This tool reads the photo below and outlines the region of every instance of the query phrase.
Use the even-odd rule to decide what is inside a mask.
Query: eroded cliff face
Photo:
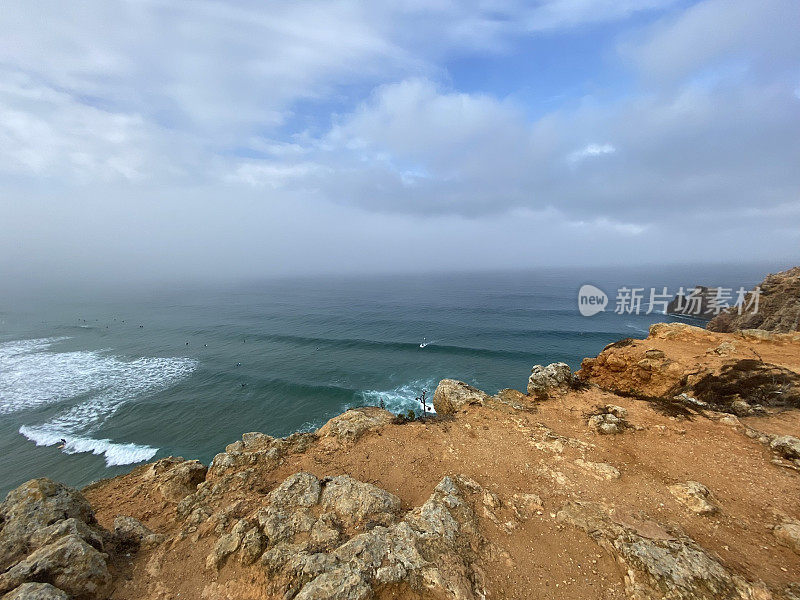
[[[800,598],[800,413],[796,408],[800,367],[800,336],[762,333],[720,334],[682,325],[657,325],[645,340],[628,340],[611,345],[574,375],[562,364],[533,367],[526,393],[509,389],[492,396],[458,381],[443,380],[433,397],[438,416],[407,423],[376,407],[348,410],[317,431],[277,439],[251,432],[216,456],[209,467],[171,457],[78,491],[40,479],[13,491],[0,509],[1,586],[9,598],[220,599],[561,599],[759,599]]]
[[[711,331],[720,332],[732,332],[740,330],[755,329],[785,333],[800,331],[800,266],[785,271],[768,275],[760,285],[761,292],[757,314],[752,314],[751,310],[744,309],[740,312],[737,308],[730,309],[713,318],[706,327]]]

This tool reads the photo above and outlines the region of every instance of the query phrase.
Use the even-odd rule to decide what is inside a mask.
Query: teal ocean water
[[[701,284],[751,287],[763,278],[764,268],[693,268],[682,269],[572,270],[488,274],[286,279],[236,285],[103,290],[63,290],[32,295],[4,294],[0,302],[0,489],[3,493],[31,477],[48,476],[76,486],[124,472],[139,462],[174,454],[206,462],[246,431],[261,431],[277,437],[317,427],[346,408],[383,401],[393,412],[418,408],[415,398],[426,388],[431,396],[440,378],[458,378],[492,393],[506,386],[524,390],[531,365],[562,360],[577,369],[583,357],[597,354],[605,345],[623,337],[643,337],[651,323],[670,319],[660,314],[621,315],[611,312],[618,286],[677,287]],[[584,283],[596,284],[611,295],[609,310],[587,319],[577,312],[577,290]],[[68,440],[65,449],[58,448],[60,438]]]

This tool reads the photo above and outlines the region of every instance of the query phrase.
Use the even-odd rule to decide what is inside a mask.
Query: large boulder
[[[394,415],[388,411],[377,407],[361,407],[355,409],[351,409],[331,419],[317,431],[317,435],[323,439],[329,438],[341,442],[354,442],[368,431],[379,428],[392,422]]]
[[[455,413],[468,405],[482,405],[491,399],[491,396],[480,390],[460,381],[449,379],[442,379],[438,385],[432,400],[435,409],[438,414],[446,415]]]
[[[90,505],[79,491],[47,479],[36,479],[25,483],[10,492],[0,507],[0,593],[13,591],[12,598],[64,598],[63,591],[71,597],[92,600],[106,598],[110,589],[111,577],[106,564],[107,555],[103,552],[105,542],[112,536],[98,525]]]
[[[48,582],[72,596],[88,600],[98,600],[107,598],[110,591],[111,577],[106,562],[106,556],[76,535],[69,535],[35,551],[0,576],[0,594],[9,591],[27,582]]]
[[[41,478],[26,482],[10,492],[0,507],[0,571],[5,570],[28,554],[31,550],[50,543],[59,537],[69,534],[76,534],[95,546],[101,545],[101,530],[97,524],[92,510],[89,504],[79,491],[45,478]]]
[[[546,366],[536,365],[531,369],[531,374],[528,381],[527,390],[528,394],[543,399],[548,397],[555,393],[562,392],[570,388],[573,378],[570,367],[565,363],[558,362],[550,364]]]

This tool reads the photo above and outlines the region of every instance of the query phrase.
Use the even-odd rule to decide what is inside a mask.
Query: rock
[[[620,433],[631,425],[624,419],[627,414],[627,410],[622,407],[611,405],[607,405],[600,414],[592,415],[588,420],[589,427],[598,433],[607,435]]]
[[[662,350],[656,349],[649,349],[645,351],[645,356],[647,359],[656,360],[665,359],[665,354]]]
[[[345,527],[355,526],[358,522],[386,525],[393,523],[400,508],[401,503],[399,498],[373,485],[361,482],[343,474],[326,481],[320,497],[320,503],[323,509],[335,512]]]
[[[673,300],[667,305],[666,314],[684,315],[699,319],[708,321],[714,316],[712,308],[714,300],[718,292],[718,288],[709,288],[705,286],[697,286],[692,290],[690,290],[688,295],[681,294],[677,294]]]
[[[0,593],[6,592],[19,586],[24,583],[46,580],[71,595],[90,600],[106,599],[110,591],[111,579],[104,555],[76,535],[69,535],[35,551],[0,576]]]
[[[425,504],[409,512],[402,521],[398,521],[400,501],[384,490],[346,476],[318,481],[321,488],[317,503],[309,506],[316,488],[309,474],[295,474],[278,487],[285,489],[300,489],[301,500],[292,502],[287,494],[271,494],[258,514],[267,547],[260,562],[270,575],[268,594],[280,595],[287,591],[287,597],[311,599],[374,598],[376,590],[388,585],[403,584],[419,593],[427,592],[430,596],[474,600],[473,582],[480,584],[480,576],[471,569],[475,548],[480,547],[482,540],[476,529],[474,513],[466,494],[481,494],[481,488],[474,489],[460,479],[447,477],[441,481]]]
[[[432,400],[435,409],[437,413],[443,415],[452,414],[460,410],[465,406],[473,404],[482,405],[491,399],[489,395],[463,382],[449,379],[442,379],[438,385]]]
[[[527,391],[529,395],[543,399],[548,397],[554,393],[566,391],[571,387],[573,376],[569,366],[564,363],[553,363],[546,366],[538,365],[532,367],[527,386]]]
[[[684,392],[673,397],[673,400],[678,403],[686,405],[691,407],[702,408],[708,408],[709,404],[706,402],[700,401]]]
[[[395,415],[383,409],[375,407],[362,407],[348,410],[344,413],[333,418],[320,428],[317,433],[320,438],[334,438],[340,441],[352,443],[368,431],[379,428],[392,422]]]
[[[535,494],[515,494],[511,500],[511,506],[517,518],[521,520],[526,520],[532,517],[537,511],[541,511],[543,508],[543,504],[541,498]]]
[[[721,356],[727,356],[732,353],[736,351],[736,345],[728,341],[724,341],[717,346],[708,352]]]
[[[652,521],[641,520],[633,522],[615,520],[608,511],[598,504],[575,502],[568,502],[557,515],[558,521],[568,523],[583,530],[603,548],[612,553],[627,571],[625,579],[626,596],[630,598],[684,600],[713,600],[717,598],[765,598],[764,589],[760,584],[748,582],[743,578],[730,572],[692,539],[676,531],[668,531],[664,526]]]
[[[10,492],[0,507],[0,522],[2,526],[0,533],[0,572],[25,556],[30,550],[55,540],[57,527],[62,527],[64,533],[75,533],[86,536],[94,544],[100,535],[92,509],[81,493],[62,484],[44,478],[28,481]],[[76,520],[65,525],[57,525],[61,522],[70,519]],[[35,544],[30,540],[35,536],[39,537]]]
[[[208,469],[197,460],[185,460],[179,457],[168,457],[151,464],[143,478],[153,480],[154,484],[165,500],[177,503],[196,491],[197,486],[205,480]]]
[[[163,535],[157,534],[153,532],[137,519],[129,516],[117,516],[114,520],[114,529],[113,534],[115,545],[122,549],[136,551],[142,548],[146,549],[162,543],[165,539]]]
[[[753,313],[752,308],[745,306],[740,314],[736,306],[714,317],[707,326],[710,331],[721,332],[755,329],[786,333],[800,331],[800,267],[795,267],[786,271],[768,275],[759,286],[761,292],[758,305],[758,312]]]
[[[775,452],[784,458],[789,459],[800,459],[800,439],[789,435],[785,435],[781,436],[777,436],[770,441],[770,448]]]
[[[599,463],[586,461],[579,458],[574,461],[575,464],[591,474],[596,478],[602,480],[612,480],[620,478],[620,471],[608,463]]]
[[[702,515],[709,515],[718,512],[719,508],[710,491],[707,487],[695,481],[689,481],[685,483],[675,484],[668,487],[669,490],[678,501],[695,513]]]
[[[373,597],[372,589],[355,570],[349,567],[341,567],[332,571],[323,573],[304,586],[300,592],[295,596],[295,600],[365,600]]]
[[[753,408],[746,401],[739,399],[733,402],[730,407],[730,411],[735,415],[739,417],[743,417],[748,416],[753,414],[754,412]]]
[[[773,531],[774,534],[781,544],[786,546],[793,550],[796,554],[800,555],[800,522],[788,519],[781,524],[775,527]]]
[[[3,597],[3,600],[69,600],[67,593],[47,583],[25,583]]]
[[[33,550],[52,543],[62,537],[72,534],[77,535],[92,546],[103,552],[103,531],[96,525],[90,525],[75,518],[69,518],[44,528],[36,530],[29,539],[29,545]]]
[[[231,532],[220,537],[207,558],[206,563],[207,568],[212,569],[219,569],[226,559],[238,550],[246,533],[251,526],[246,520],[240,520],[236,524]]]
[[[627,419],[628,413],[626,408],[615,405],[608,404],[604,408],[605,412],[614,416],[621,420]]]

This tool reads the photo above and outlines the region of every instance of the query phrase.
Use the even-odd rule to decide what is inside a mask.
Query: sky
[[[187,280],[323,273],[375,273],[698,262],[765,262],[785,266],[800,263],[800,4],[795,0],[464,0],[322,1],[114,0],[4,0],[0,6],[0,259],[1,280],[22,285],[53,280]]]

